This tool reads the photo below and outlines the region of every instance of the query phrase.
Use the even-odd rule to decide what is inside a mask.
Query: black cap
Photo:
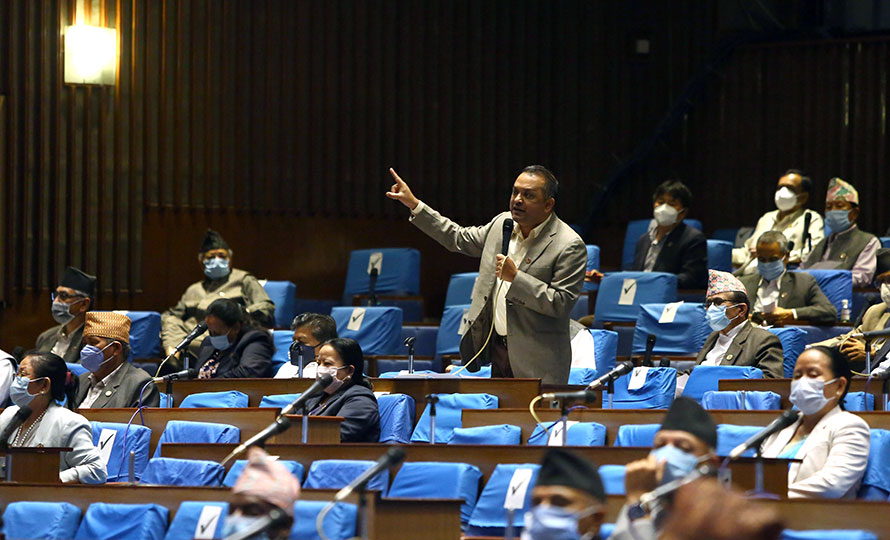
[[[708,412],[701,407],[695,400],[689,398],[681,397],[674,400],[663,421],[660,430],[668,430],[685,431],[705,442],[710,448],[717,448],[717,428]]]
[[[565,450],[559,449],[552,449],[547,452],[542,460],[537,482],[539,486],[552,485],[567,486],[587,493],[596,499],[602,502],[606,500],[604,488],[596,466],[587,460]]]
[[[875,276],[877,276],[889,271],[890,271],[890,248],[879,248],[876,253],[876,259],[877,263],[875,272]]]
[[[208,228],[207,231],[202,242],[201,248],[199,253],[204,253],[211,250],[221,249],[230,250],[229,246],[218,232]]]
[[[78,269],[68,266],[65,271],[59,286],[70,288],[87,295],[91,297],[95,296],[95,290],[97,278],[95,276],[89,275]]]

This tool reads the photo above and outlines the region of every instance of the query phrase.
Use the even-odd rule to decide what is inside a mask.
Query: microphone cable
[[[456,375],[465,369],[478,358],[488,345],[494,329],[495,323],[495,316],[496,304],[500,289],[504,282],[504,280],[498,278],[500,282],[495,293],[492,304],[492,320],[488,334],[482,346],[468,362],[453,372],[453,375]]]

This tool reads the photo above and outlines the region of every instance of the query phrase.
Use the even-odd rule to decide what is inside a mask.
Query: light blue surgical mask
[[[849,228],[851,224],[849,218],[850,210],[833,210],[825,212],[825,222],[832,234],[842,232]]]
[[[226,516],[223,527],[222,538],[225,538],[237,533],[244,531],[251,527],[264,516],[247,516],[236,514]],[[268,534],[264,532],[256,535],[250,536],[250,540],[269,540]]]
[[[20,408],[28,407],[37,394],[29,394],[28,387],[32,380],[26,377],[16,376],[13,380],[9,392],[9,396],[14,405],[18,406]]]
[[[785,270],[784,260],[778,259],[770,262],[761,262],[759,260],[757,266],[758,272],[766,281],[772,281],[782,275]]]
[[[575,514],[563,508],[549,505],[540,505],[534,507],[524,515],[524,526],[521,536],[521,540],[588,540],[595,537],[589,533],[582,536],[579,532],[579,520],[595,512],[594,506]]]
[[[224,334],[216,336],[211,335],[208,339],[213,347],[218,350],[224,350],[228,349],[231,345],[228,338],[228,334]]]
[[[229,275],[230,269],[230,260],[217,257],[204,261],[204,272],[207,277],[212,280],[216,280],[221,279]]]
[[[104,363],[111,361],[114,357],[108,359],[104,359],[103,351],[116,342],[113,341],[101,349],[92,345],[85,345],[80,352],[80,362],[82,366],[90,372],[94,373],[98,371]]]
[[[737,316],[730,320],[726,315],[727,307],[735,307],[735,305],[731,306],[723,305],[718,306],[716,305],[711,305],[706,311],[706,318],[709,325],[714,331],[720,331],[726,328]]]
[[[649,454],[654,456],[658,462],[665,462],[664,470],[661,482],[662,485],[677,479],[684,478],[695,470],[699,461],[698,457],[669,444],[654,450]]]

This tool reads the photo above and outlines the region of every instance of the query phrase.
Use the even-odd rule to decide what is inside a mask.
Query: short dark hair
[[[354,371],[351,378],[353,384],[360,384],[364,382],[363,370],[364,364],[363,352],[358,342],[350,338],[334,338],[323,343],[323,345],[331,346],[337,353],[343,361],[345,365],[354,367]]]
[[[682,182],[678,180],[668,180],[663,182],[658,186],[653,194],[652,200],[654,202],[660,197],[664,195],[669,195],[676,200],[680,201],[684,208],[690,208],[692,201],[692,194],[690,189]]]
[[[839,406],[844,411],[844,402],[850,387],[852,376],[852,372],[846,355],[840,352],[838,347],[815,346],[806,350],[816,350],[828,357],[831,371],[835,378],[842,377],[846,378],[846,384],[843,392],[839,400]]]
[[[801,169],[791,168],[786,171],[783,176],[786,176],[792,174],[797,175],[801,177],[801,187],[802,191],[808,193],[812,193],[813,183],[810,177]]]
[[[30,350],[24,354],[23,358],[31,358],[31,361],[35,378],[40,378],[47,377],[50,381],[50,391],[52,398],[60,402],[68,396],[70,404],[73,397],[73,380],[69,378],[67,365],[61,357],[51,352],[47,351]]]
[[[293,321],[291,327],[291,331],[305,326],[309,328],[311,334],[319,343],[323,343],[338,337],[336,322],[331,316],[312,312],[305,312],[296,316]]]
[[[546,198],[551,198],[556,199],[559,191],[559,182],[553,173],[545,167],[541,165],[528,165],[522,171],[522,173],[538,176],[542,177],[545,181],[544,192]]]
[[[225,298],[219,298],[211,303],[208,307],[205,315],[212,315],[220,319],[229,327],[241,322],[243,327],[249,324],[249,320],[243,307],[238,303],[232,300]]]
[[[747,313],[750,313],[751,307],[750,301],[748,298],[747,294],[739,291],[729,291],[728,295],[729,297],[729,301],[735,304],[744,304],[747,308]]]
[[[784,255],[788,254],[791,248],[786,236],[780,231],[770,230],[761,234],[757,239],[756,244],[770,244],[777,243],[782,251],[783,256]]]

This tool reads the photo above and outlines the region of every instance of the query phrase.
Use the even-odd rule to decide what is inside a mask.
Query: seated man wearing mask
[[[866,287],[872,282],[876,267],[876,252],[881,246],[880,241],[874,235],[859,230],[856,223],[860,213],[858,193],[853,186],[838,177],[830,179],[826,198],[825,221],[831,233],[828,238],[818,243],[808,257],[801,265],[801,269],[827,269],[850,270],[852,274],[853,287]]]
[[[588,461],[566,450],[560,449],[552,449],[547,452],[542,460],[536,484],[532,490],[532,509],[526,513],[524,526],[521,537],[522,540],[543,540],[557,538],[573,538],[583,540],[597,539],[604,518],[606,498],[604,487],[596,467]]]
[[[748,298],[755,298],[752,317],[755,322],[765,321],[770,324],[785,323],[794,320],[802,320],[815,324],[827,324],[836,320],[837,310],[821,290],[815,278],[806,272],[786,272],[786,266],[789,258],[788,241],[782,233],[777,231],[767,231],[761,235],[756,244],[757,256],[757,273],[745,275],[740,278],[747,291]]]
[[[706,318],[713,331],[707,338],[696,359],[696,365],[720,365],[753,366],[762,370],[765,378],[783,378],[783,352],[781,343],[777,337],[767,330],[755,326],[748,322],[750,305],[745,286],[732,274],[709,269],[709,282],[706,301]]]
[[[68,363],[75,363],[79,361],[80,351],[85,315],[92,307],[96,284],[96,277],[87,274],[74,267],[67,267],[61,282],[52,295],[52,316],[59,325],[46,330],[38,336],[35,347],[37,350],[51,352],[61,357]]]
[[[757,273],[756,243],[763,233],[770,231],[782,232],[790,243],[788,263],[794,265],[800,264],[812,250],[824,237],[824,226],[822,217],[815,211],[805,208],[813,187],[812,180],[801,171],[796,169],[789,169],[778,181],[774,201],[777,209],[764,214],[758,221],[752,235],[748,238],[742,247],[733,249],[733,262],[737,275],[749,275]]]
[[[134,408],[139,405],[142,388],[153,379],[147,372],[132,365],[129,361],[129,333],[131,322],[127,316],[113,312],[91,312],[86,315],[83,333],[83,347],[81,351],[80,364],[89,371],[79,376],[77,391],[72,402],[73,408]],[[146,388],[142,396],[142,406],[159,407],[159,392],[156,384],[150,383]]]
[[[169,356],[177,345],[203,319],[210,304],[220,298],[226,298],[243,304],[253,320],[262,325],[270,325],[274,315],[274,304],[256,278],[248,272],[231,267],[233,252],[217,231],[208,229],[203,241],[198,257],[206,278],[189,286],[177,304],[162,315],[162,330],[161,334],[163,349]],[[189,351],[193,356],[197,356],[202,341],[196,339],[189,345]],[[171,358],[168,368],[174,371],[181,369],[182,362],[177,358]]]
[[[293,333],[293,341],[302,343],[304,362],[303,378],[315,378],[317,365],[314,359],[317,355],[323,343],[338,337],[336,323],[330,315],[306,312],[296,316],[291,326]],[[296,363],[286,362],[277,371],[273,378],[297,378],[299,371]],[[297,362],[297,358],[292,358],[292,362]]]
[[[647,540],[657,538],[671,510],[671,500],[663,501],[660,507],[648,515],[639,505],[642,495],[653,490],[658,486],[686,476],[703,463],[710,461],[716,466],[718,462],[715,453],[717,442],[717,428],[709,414],[694,400],[681,397],[675,400],[665,416],[661,426],[655,437],[652,451],[647,458],[629,463],[626,468],[625,477],[626,502],[620,511],[611,540]]]

